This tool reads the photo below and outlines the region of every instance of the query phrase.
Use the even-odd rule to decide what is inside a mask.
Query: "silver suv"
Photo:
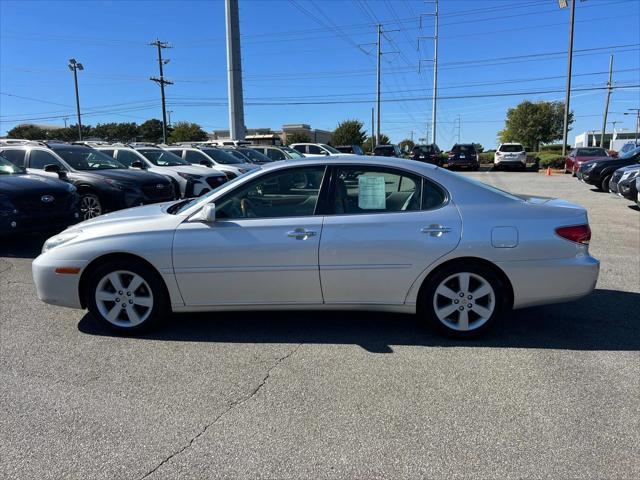
[[[504,143],[500,145],[495,153],[494,160],[494,168],[498,170],[505,167],[514,167],[524,171],[526,168],[527,154],[521,143]]]

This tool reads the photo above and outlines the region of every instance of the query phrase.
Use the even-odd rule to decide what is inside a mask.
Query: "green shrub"
[[[484,153],[480,153],[480,163],[483,164],[493,164],[494,160],[494,157],[495,153],[493,152],[482,152]]]
[[[555,169],[563,169],[565,164],[565,157],[561,155],[552,153],[541,153],[538,155],[539,161],[539,167],[545,169],[549,167]]]

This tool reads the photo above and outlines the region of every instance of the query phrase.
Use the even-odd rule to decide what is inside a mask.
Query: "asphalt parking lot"
[[[582,301],[515,311],[499,329],[476,341],[458,342],[441,339],[412,316],[372,313],[246,313],[178,315],[160,333],[134,338],[114,337],[83,312],[45,305],[37,300],[29,271],[32,258],[39,252],[42,238],[2,241],[0,248],[0,478],[164,479],[229,478],[640,478],[640,211],[625,200],[595,191],[567,175],[509,172],[481,172],[468,174],[513,192],[566,198],[588,208],[592,231],[591,252],[602,261],[597,291]]]

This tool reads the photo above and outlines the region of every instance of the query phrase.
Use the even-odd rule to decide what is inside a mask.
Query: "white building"
[[[632,141],[636,138],[636,133],[624,129],[620,130],[615,130],[612,132],[605,132],[604,141],[605,148],[617,151],[627,142]],[[592,131],[587,131],[575,137],[574,148],[592,146],[600,146],[601,131],[597,130],[590,130]]]

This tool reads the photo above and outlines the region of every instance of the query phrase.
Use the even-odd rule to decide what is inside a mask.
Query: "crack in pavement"
[[[165,464],[191,447],[197,439],[201,437],[209,428],[213,426],[226,415],[237,407],[245,403],[249,400],[256,396],[258,392],[262,389],[270,377],[272,371],[280,365],[284,361],[298,351],[302,344],[301,342],[292,350],[287,354],[282,357],[278,358],[276,362],[268,369],[264,377],[253,391],[249,395],[231,402],[226,410],[225,410],[202,428],[197,434],[190,439],[188,443],[165,458],[156,466],[141,477],[140,480],[145,479],[157,471]]]

